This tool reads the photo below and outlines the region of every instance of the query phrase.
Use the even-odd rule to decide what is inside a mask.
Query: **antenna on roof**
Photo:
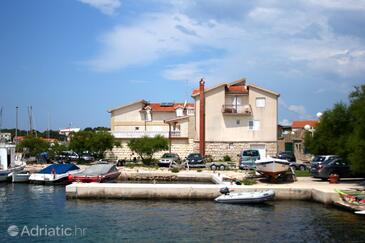
[[[187,104],[187,100],[185,100],[183,107],[185,108]]]

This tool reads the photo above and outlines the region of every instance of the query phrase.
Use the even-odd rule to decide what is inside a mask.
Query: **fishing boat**
[[[85,182],[87,183],[92,182],[96,182],[100,183],[114,180],[118,178],[120,174],[120,173],[114,164],[97,164],[93,165],[81,172],[73,174],[68,175],[68,181],[71,182]]]
[[[75,173],[80,172],[80,168],[74,164],[72,163],[67,163],[63,164],[52,164],[44,168],[38,172],[36,173],[31,174],[29,178],[30,182],[36,184],[67,184],[68,182],[68,176],[71,174]]]
[[[12,175],[12,182],[15,183],[25,183],[29,182],[30,172],[28,171],[22,171],[20,172],[13,172]]]
[[[222,195],[216,198],[215,201],[221,203],[240,204],[259,203],[266,202],[266,201],[274,199],[276,193],[272,190],[267,190],[251,192],[247,192],[231,193],[229,189],[230,188],[224,187],[226,188],[221,188],[220,191]]]
[[[287,160],[279,159],[269,157],[265,159],[256,160],[255,162],[256,166],[256,171],[265,176],[272,177],[274,178],[287,171],[290,169],[290,164]]]
[[[11,179],[12,173],[15,172],[22,171],[25,167],[26,163],[16,157],[15,148],[16,146],[12,144],[0,144],[0,182],[3,181],[10,181]]]

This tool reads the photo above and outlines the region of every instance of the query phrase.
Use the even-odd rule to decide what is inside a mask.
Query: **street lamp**
[[[305,130],[311,132],[312,137],[313,137],[314,129],[308,124],[307,123],[304,127]]]

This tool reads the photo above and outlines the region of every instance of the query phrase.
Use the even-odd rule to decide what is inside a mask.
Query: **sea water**
[[[65,200],[65,188],[60,186],[49,186],[13,184],[0,184],[0,242],[129,242],[276,242],[365,242],[365,217],[342,211],[317,203],[301,201],[277,201],[261,205],[232,205],[215,203],[211,201],[151,200]]]

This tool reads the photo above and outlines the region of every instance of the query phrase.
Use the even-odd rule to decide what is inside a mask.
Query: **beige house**
[[[277,138],[278,94],[272,91],[252,85],[246,85],[246,80],[242,79],[231,83],[224,83],[205,89],[205,154],[210,155],[215,159],[221,159],[227,154],[234,160],[238,160],[237,156],[243,149],[258,149],[262,157],[277,154]],[[199,151],[200,99],[199,89],[195,89],[192,94],[195,104],[185,103],[152,103],[142,100],[109,110],[111,117],[111,131],[114,136],[121,140],[122,147],[113,149],[112,153],[119,159],[130,159],[136,156],[128,148],[127,144],[130,138],[140,137],[145,135],[152,136],[159,134],[171,139],[171,151],[183,157],[190,153]],[[160,156],[161,152],[155,156]]]
[[[279,94],[269,90],[253,85],[246,85],[246,80],[242,79],[231,83],[223,83],[213,87],[205,89],[205,146],[206,154],[218,159],[222,158],[225,155],[229,155],[233,160],[244,149],[258,149],[262,157],[271,156],[275,155],[277,151],[277,140],[278,100]],[[196,113],[195,118],[196,124],[200,123],[200,100],[199,89],[195,89],[192,96],[195,100]],[[196,131],[194,139],[196,147],[198,147],[199,137],[199,126],[196,125]]]
[[[108,111],[111,115],[111,133],[121,141],[121,147],[112,149],[112,155],[108,154],[119,159],[132,159],[137,156],[130,151],[127,145],[130,138],[138,138],[144,136],[150,136],[161,135],[167,138],[170,138],[171,144],[171,151],[178,153],[181,156],[185,156],[189,153],[191,153],[193,148],[194,126],[194,104],[188,103],[151,103],[144,100],[140,100],[135,102],[112,109]],[[161,152],[155,156],[160,156]]]

